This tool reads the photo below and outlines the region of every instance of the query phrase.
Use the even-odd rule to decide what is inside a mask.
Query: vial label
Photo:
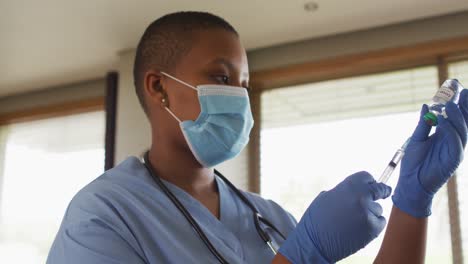
[[[441,86],[434,97],[437,98],[446,102],[450,101],[453,96],[454,96],[455,92],[451,89],[445,86]]]

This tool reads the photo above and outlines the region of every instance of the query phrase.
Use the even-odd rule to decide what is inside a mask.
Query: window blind
[[[262,127],[267,128],[289,126],[336,120],[413,111],[419,109],[422,103],[428,103],[435,92],[437,85],[437,69],[432,66],[366,76],[341,79],[302,85],[269,91],[262,93]]]

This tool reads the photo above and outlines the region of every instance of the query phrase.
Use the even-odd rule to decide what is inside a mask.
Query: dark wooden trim
[[[255,123],[250,135],[250,139],[248,147],[249,160],[248,169],[248,187],[250,192],[260,193],[261,181],[260,177],[261,173],[260,155],[261,125],[261,91],[255,91],[255,90],[251,92],[250,97],[252,113]]]
[[[108,170],[114,167],[115,157],[115,143],[116,121],[117,102],[118,84],[118,77],[119,77],[117,72],[109,72],[106,77],[106,97],[105,101],[106,115],[106,120],[105,143],[105,170]]]
[[[455,38],[435,41],[403,47],[393,48],[345,56],[289,66],[267,70],[263,70],[251,73],[251,81],[257,89],[267,90],[300,84],[341,78],[360,75],[369,74],[433,64],[436,64],[439,56],[450,57],[456,57],[455,54],[468,52],[468,36]]]
[[[446,61],[448,63],[454,63],[462,61],[468,60],[468,52],[461,52],[463,53],[459,53],[453,54],[449,56],[444,57],[444,61]]]
[[[0,114],[0,125],[10,124],[14,123],[31,121],[68,115],[103,110],[104,108],[104,97],[98,97],[76,101],[66,102],[58,104],[45,106],[22,110],[3,114]]]

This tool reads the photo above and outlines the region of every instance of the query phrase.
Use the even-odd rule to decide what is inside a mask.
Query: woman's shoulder
[[[129,157],[123,161],[119,164],[113,168],[106,171],[94,180],[82,188],[77,194],[77,196],[88,193],[103,193],[107,194],[113,191],[117,186],[124,187],[128,187],[128,184],[135,184],[139,182],[144,182],[151,178],[146,175],[148,174],[144,166],[141,162],[137,157]]]
[[[103,208],[111,208],[124,204],[130,200],[143,195],[148,192],[154,191],[154,187],[150,184],[146,184],[152,180],[147,174],[145,167],[136,157],[130,157],[125,160],[115,167],[107,171],[85,186],[75,194],[68,207],[68,213],[80,212],[84,209],[93,211],[94,208],[96,213],[103,214]]]

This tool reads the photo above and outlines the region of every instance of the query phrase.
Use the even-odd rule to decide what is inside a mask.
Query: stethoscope
[[[226,264],[228,263],[220,253],[216,249],[193,217],[177,198],[156,174],[150,164],[149,159],[149,152],[144,153],[144,164],[150,174],[155,181],[165,194],[184,216],[194,229],[203,242],[208,248],[213,255],[217,258],[220,263]],[[239,190],[227,179],[219,172],[216,169],[214,174],[221,178],[252,211],[253,213],[253,219],[257,232],[261,238],[268,246],[276,256],[278,251],[273,245],[272,239],[264,229],[260,226],[260,222],[271,228],[285,240],[286,238],[273,224],[262,216],[255,207],[240,190]]]

